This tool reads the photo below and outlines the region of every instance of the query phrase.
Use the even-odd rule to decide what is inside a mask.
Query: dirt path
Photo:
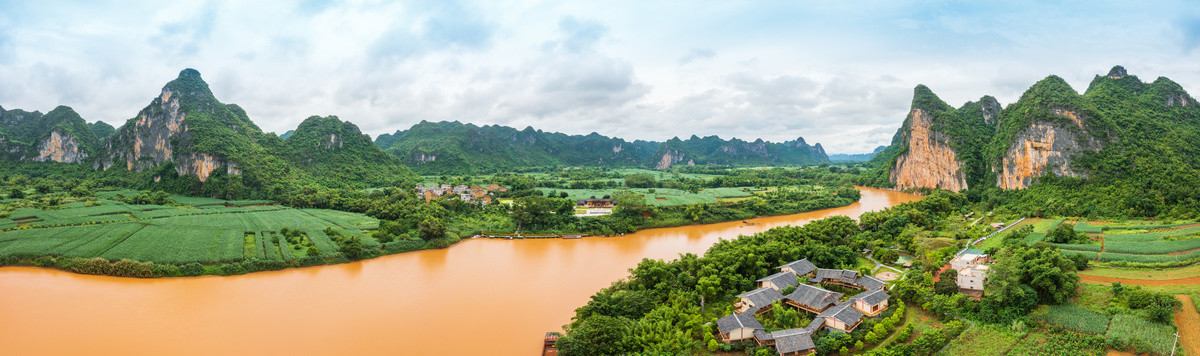
[[[1198,314],[1191,297],[1185,294],[1180,294],[1175,297],[1180,300],[1183,305],[1175,315],[1175,320],[1179,330],[1179,339],[1182,344],[1183,349],[1187,355],[1200,355],[1200,314]]]
[[[1085,281],[1106,282],[1121,282],[1122,284],[1145,285],[1177,285],[1200,284],[1200,276],[1188,278],[1168,280],[1144,280],[1120,278],[1095,276],[1080,274],[1079,276],[1081,280]]]

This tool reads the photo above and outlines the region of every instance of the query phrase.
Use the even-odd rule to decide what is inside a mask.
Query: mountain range
[[[1096,75],[1082,95],[1077,92],[1061,78],[1051,75],[1031,86],[1016,102],[1004,107],[989,95],[956,108],[949,106],[924,85],[916,86],[909,113],[888,147],[871,160],[890,183],[900,188],[926,187],[953,190],[994,187],[1007,190],[1028,188],[1044,177],[1090,178],[1091,183],[1112,182],[1132,178],[1150,190],[1176,190],[1164,181],[1186,182],[1200,167],[1200,105],[1178,84],[1163,76],[1147,84],[1117,65],[1107,75]],[[1162,183],[1162,188],[1149,186]]]
[[[374,142],[383,149],[401,158],[415,170],[424,173],[455,172],[467,173],[495,171],[519,167],[548,166],[585,166],[640,167],[663,169],[678,165],[710,164],[736,166],[765,165],[806,165],[828,162],[828,157],[820,144],[808,145],[803,138],[780,143],[767,142],[760,139],[750,142],[734,138],[727,140],[714,136],[702,137],[692,136],[686,140],[675,138],[662,142],[637,140],[630,141],[598,134],[574,135],[538,130],[530,127],[520,130],[510,127],[495,125],[479,126],[457,122],[431,122],[423,121],[406,130],[378,136]]]

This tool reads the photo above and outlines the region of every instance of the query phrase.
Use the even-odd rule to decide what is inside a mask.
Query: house
[[[1000,229],[1004,227],[1006,225],[1003,223],[994,223],[990,224],[990,226],[995,229]]]
[[[800,260],[794,261],[784,265],[780,266],[781,271],[794,273],[797,277],[802,276],[811,276],[812,273],[817,270],[816,266],[805,258]]]
[[[950,261],[951,268],[960,271],[975,266],[981,265],[987,261],[988,256],[981,251],[975,250],[966,250]]]
[[[862,276],[856,279],[854,283],[857,287],[866,291],[877,290],[882,290],[886,287],[886,283],[874,277],[870,276]]]
[[[854,308],[868,316],[875,316],[885,311],[888,307],[888,300],[890,297],[884,290],[872,290],[870,291],[861,293],[851,298],[854,302]]]
[[[756,280],[759,288],[771,288],[782,291],[785,288],[789,286],[798,286],[798,281],[797,276],[789,272],[781,272]]]
[[[734,305],[737,313],[751,312],[752,314],[756,314],[764,312],[770,309],[771,305],[776,301],[783,299],[783,295],[777,290],[770,288],[760,288],[737,295],[740,299]]]
[[[842,293],[834,292],[817,287],[805,284],[799,284],[793,292],[786,295],[784,299],[785,303],[797,308],[814,313],[820,313],[838,302],[843,295]]]
[[[590,208],[612,208],[616,204],[610,199],[585,199],[577,201],[577,206],[585,207]]]
[[[488,191],[495,191],[499,189],[501,187],[497,184],[493,184],[486,186],[484,189]]]
[[[836,269],[817,269],[815,276],[808,281],[815,284],[822,283],[829,283],[857,288],[858,286],[855,284],[859,277],[858,272],[850,270]]]
[[[815,353],[816,346],[812,339],[811,334],[807,329],[790,329],[777,331],[770,333],[771,338],[777,352],[782,356],[794,356],[807,355]]]
[[[824,326],[833,329],[849,332],[853,331],[861,321],[864,314],[853,307],[854,302],[850,301],[844,301],[838,303],[821,313],[817,315],[817,319],[824,319]]]
[[[959,288],[971,290],[982,291],[984,287],[990,267],[986,265],[976,265],[959,271],[957,277],[956,283]]]
[[[764,330],[764,327],[754,317],[752,313],[736,313],[718,319],[716,322],[721,341],[727,343],[729,342],[754,338],[754,332]]]

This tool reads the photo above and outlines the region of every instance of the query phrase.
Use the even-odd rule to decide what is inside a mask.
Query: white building
[[[989,266],[983,265],[977,265],[963,270],[959,270],[956,283],[962,289],[976,290],[983,291],[987,276]]]

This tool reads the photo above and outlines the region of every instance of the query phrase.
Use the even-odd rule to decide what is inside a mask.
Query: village
[[[452,186],[448,184],[437,185],[416,185],[415,188],[417,198],[422,199],[427,203],[437,199],[456,197],[465,202],[477,202],[483,205],[487,205],[493,203],[495,193],[508,192],[508,188],[499,186],[498,184],[492,184],[485,186],[472,186],[460,185]]]
[[[808,355],[816,352],[813,334],[820,330],[853,332],[865,318],[877,317],[889,308],[888,283],[871,276],[864,276],[853,270],[819,268],[805,258],[778,267],[779,272],[757,280],[758,288],[738,295],[734,304],[735,312],[717,320],[716,324],[720,342],[727,343],[744,340],[752,341],[759,345],[773,345],[778,355],[789,356]],[[941,269],[953,269],[959,271],[956,282],[960,292],[978,300],[982,296],[988,267],[985,263],[990,261],[982,251],[966,249],[960,253]],[[768,331],[756,317],[782,305],[815,315],[814,319],[804,328]],[[860,291],[849,297],[842,293],[821,287]]]

